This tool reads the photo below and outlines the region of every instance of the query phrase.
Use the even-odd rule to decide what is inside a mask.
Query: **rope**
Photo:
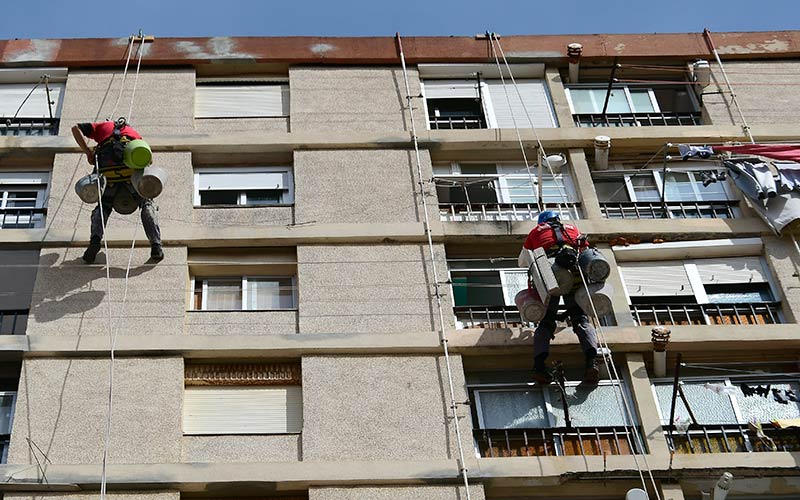
[[[705,29],[703,33],[710,49],[715,57],[726,85],[731,96],[731,99],[735,106],[742,120],[742,128],[745,133],[753,144],[755,144],[755,140],[751,132],[748,124],[739,104],[735,93],[726,73],[718,52],[714,44],[709,30]]]
[[[131,95],[129,111],[127,117],[128,123],[132,123],[132,113],[134,101],[138,80],[142,58],[143,56],[145,40],[145,36],[140,33],[141,39],[141,43],[139,49],[139,54],[133,86]]]
[[[124,68],[122,81],[120,86],[120,90],[118,96],[109,116],[109,120],[113,119],[115,113],[121,99],[124,88],[125,82],[127,75],[130,59],[132,53],[132,49],[135,39],[133,36],[131,36],[127,51],[126,63]]]
[[[599,332],[599,345],[603,348],[602,353],[606,365],[610,367],[610,374],[612,378],[612,383],[619,387],[619,392],[614,392],[623,421],[634,422],[634,414],[628,402],[623,386],[606,341],[604,332],[586,280],[582,271],[578,268],[592,308],[592,312]],[[652,486],[657,499],[661,500],[660,494],[645,454],[641,437],[637,432],[633,432],[639,451],[642,456]],[[491,38],[496,42],[512,81],[523,104],[526,115],[528,115],[530,124],[543,151],[536,129],[527,111],[524,107],[524,101],[519,93],[519,88],[513,78],[513,74],[504,54],[499,40],[493,33]],[[647,492],[647,485],[637,457],[637,452],[633,452],[633,457],[645,492]],[[554,174],[548,162],[544,162],[551,174]],[[629,434],[626,425],[626,434]],[[567,199],[562,195],[565,202]],[[623,404],[620,405],[620,398]]]
[[[22,108],[33,93],[44,80],[46,75],[39,76],[39,80],[33,87],[24,99],[20,105],[17,109],[12,118],[12,119],[16,119],[18,115]]]
[[[468,471],[466,467],[456,403],[448,343],[444,325],[444,318],[435,253],[430,226],[424,181],[423,182],[420,154],[412,103],[412,98],[405,59],[403,51],[401,38],[399,32],[396,35],[403,72],[406,92],[407,106],[409,113],[411,128],[411,134],[415,152],[417,174],[419,181],[420,193],[424,217],[424,224],[431,261],[431,268],[434,282],[436,302],[439,319],[439,334],[445,359],[450,401],[450,408],[455,431],[459,458],[459,472],[463,479],[465,491],[466,500],[472,500],[469,487]]]

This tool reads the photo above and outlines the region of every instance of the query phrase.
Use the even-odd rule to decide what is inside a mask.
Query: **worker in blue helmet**
[[[559,214],[553,211],[544,211],[539,214],[536,227],[531,230],[523,245],[524,249],[533,250],[539,248],[544,249],[548,257],[553,258],[558,265],[571,271],[577,268],[578,255],[590,246],[587,239],[574,225],[561,222]],[[585,370],[584,381],[595,384],[599,378],[597,359],[598,340],[596,332],[587,315],[574,301],[574,290],[562,296],[563,302],[574,332],[578,338],[585,357]],[[539,383],[548,384],[552,381],[552,377],[546,367],[545,362],[549,354],[550,343],[555,334],[558,312],[561,302],[560,297],[552,297],[544,317],[539,323],[534,332],[534,364],[533,379]]]

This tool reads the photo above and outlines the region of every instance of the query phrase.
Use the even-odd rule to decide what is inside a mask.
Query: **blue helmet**
[[[547,210],[540,213],[538,217],[537,223],[540,224],[550,221],[552,219],[561,219],[558,213],[554,211]]]

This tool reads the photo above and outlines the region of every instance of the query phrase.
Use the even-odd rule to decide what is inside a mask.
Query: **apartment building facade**
[[[726,470],[735,476],[730,498],[788,498],[800,496],[800,437],[791,422],[800,417],[798,249],[790,234],[775,235],[729,178],[706,182],[726,169],[718,157],[681,159],[676,146],[748,141],[741,117],[762,143],[798,141],[800,32],[713,34],[742,114],[700,34],[402,38],[408,70],[402,70],[396,38],[252,38],[156,39],[143,45],[141,71],[122,80],[128,40],[0,40],[0,489],[5,500],[90,498],[99,494],[106,437],[111,339],[115,335],[113,399],[106,477],[109,497],[130,500],[214,499],[240,497],[324,500],[425,499],[622,498],[630,488],[648,488],[650,498],[699,499]],[[551,359],[563,362],[565,383],[542,388],[531,383],[533,325],[523,324],[512,300],[527,281],[515,258],[542,205],[573,221],[612,263],[613,313],[597,319],[609,356],[598,386],[580,385],[582,354],[567,324],[554,337]],[[72,124],[126,115],[152,146],[155,163],[170,174],[158,204],[166,258],[153,264],[137,216],[113,214],[106,233],[109,247],[92,266],[82,262],[92,206],[80,202],[72,187],[90,168],[71,138]],[[664,373],[656,373],[651,335],[654,326],[671,329]],[[560,166],[538,172],[539,151],[564,158]],[[607,159],[595,152],[597,135],[610,140]],[[566,57],[570,43],[582,44],[580,59]],[[701,58],[711,62],[707,75],[699,78]]]

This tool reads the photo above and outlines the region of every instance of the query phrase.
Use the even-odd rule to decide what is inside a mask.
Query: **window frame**
[[[0,434],[0,436],[7,436],[10,438],[13,427],[16,406],[18,394],[18,391],[0,391],[0,396],[12,396],[11,410],[10,415],[8,420],[8,424],[9,434]],[[4,464],[7,463],[7,457],[9,449],[8,447],[5,447],[0,454],[0,463]]]
[[[662,111],[655,95],[655,91],[653,87],[621,84],[612,85],[612,92],[615,90],[623,90],[626,102],[628,106],[629,110],[623,113],[606,113],[609,114],[616,114],[673,113],[673,111]],[[607,92],[608,84],[597,84],[588,83],[584,84],[572,84],[564,87],[571,115],[601,115],[604,101],[598,104],[595,99],[594,94],[590,94],[592,102],[598,111],[590,113],[582,113],[576,112],[571,93],[571,89],[577,89],[602,90]],[[654,111],[636,111],[630,89],[636,90],[647,90],[650,101]],[[690,89],[690,84],[688,81],[685,86],[690,100],[695,113],[700,111],[698,99]],[[677,88],[681,84],[675,84]]]
[[[665,186],[662,169],[650,169],[638,171],[622,171],[618,173],[596,172],[593,180],[608,180],[621,181],[628,196],[628,202],[635,203],[653,203],[660,200],[660,196],[663,191],[666,203],[708,203],[734,201],[739,200],[727,180],[720,182],[726,197],[724,200],[718,200],[702,199],[702,192],[697,186],[703,182],[699,177],[703,172],[710,172],[719,170],[719,168],[711,168],[705,169],[694,167],[670,167],[668,174],[686,174],[691,180],[692,189],[695,196],[695,200],[675,200],[669,199]],[[636,192],[633,182],[633,177],[642,177],[652,179],[659,194],[659,199],[655,201],[637,199]],[[600,200],[600,203],[619,203],[617,202]]]
[[[194,182],[193,203],[193,208],[258,208],[285,207],[294,205],[294,178],[293,167],[289,166],[239,166],[235,167],[194,167],[193,178]],[[246,205],[246,191],[250,190],[271,189],[255,187],[248,189],[238,190],[239,192],[237,204],[217,204],[201,205],[200,177],[203,173],[212,174],[224,173],[234,175],[239,174],[284,173],[285,188],[281,189],[284,193],[281,203],[257,205]]]
[[[190,311],[215,312],[243,312],[296,311],[298,308],[298,300],[297,279],[296,275],[244,275],[240,276],[209,276],[205,277],[191,276],[191,282],[192,298]],[[267,309],[249,309],[249,302],[250,298],[248,288],[248,280],[257,280],[269,279],[290,279],[292,290],[292,307],[287,308]],[[241,284],[240,291],[241,309],[207,309],[208,293],[208,280],[235,280],[238,278]],[[201,283],[201,300],[200,309],[195,308],[196,302],[194,296],[198,279]]]
[[[512,291],[506,288],[508,281],[504,275],[506,272],[517,273],[524,273],[527,275],[527,269],[518,267],[515,263],[513,267],[504,268],[496,267],[473,267],[452,269],[448,262],[448,277],[451,297],[455,297],[454,289],[453,272],[462,273],[496,272],[498,275],[502,294],[505,303],[508,297],[512,297],[511,303],[497,304],[492,306],[502,307],[503,306],[514,306],[513,297],[517,292],[511,293]],[[452,307],[486,307],[478,305],[456,305],[454,299]],[[517,259],[509,258],[505,260],[516,262]],[[448,261],[456,261],[462,259],[448,259]]]
[[[8,203],[15,199],[9,197],[10,192],[25,191],[35,191],[34,207],[20,207],[20,211],[26,209],[40,210],[46,208],[50,189],[50,172],[42,171],[10,170],[8,171],[0,171],[0,231],[9,217],[3,215],[3,210],[16,207],[8,207]],[[45,214],[34,214],[29,216],[23,215],[10,216],[16,219],[15,225],[24,224],[30,224],[33,217],[33,228],[40,228],[45,226]],[[26,222],[19,221],[24,218]]]

